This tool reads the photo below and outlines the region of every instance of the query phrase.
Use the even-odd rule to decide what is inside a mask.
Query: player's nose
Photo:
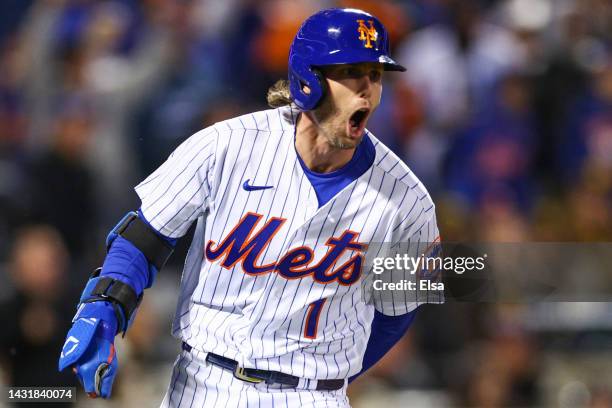
[[[358,93],[360,97],[367,99],[369,99],[372,93],[373,82],[369,74],[365,74],[359,77],[358,86]]]

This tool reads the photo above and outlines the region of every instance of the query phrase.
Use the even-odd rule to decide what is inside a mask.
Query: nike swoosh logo
[[[259,186],[249,185],[249,183],[250,179],[247,179],[243,184],[243,189],[247,191],[252,191],[263,190],[273,188],[273,186]]]

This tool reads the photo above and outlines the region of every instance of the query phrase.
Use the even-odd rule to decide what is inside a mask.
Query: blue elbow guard
[[[174,250],[174,245],[163,237],[135,212],[128,212],[122,219],[113,229],[107,237],[106,243],[107,251],[109,250],[112,243],[118,236],[121,236],[129,241],[139,250],[140,250],[154,270],[154,274],[161,270]]]

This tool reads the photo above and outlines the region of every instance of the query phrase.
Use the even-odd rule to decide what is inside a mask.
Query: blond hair
[[[268,89],[267,96],[267,102],[270,107],[276,108],[288,105],[292,103],[293,101],[291,97],[289,86],[289,81],[286,79],[280,79]]]

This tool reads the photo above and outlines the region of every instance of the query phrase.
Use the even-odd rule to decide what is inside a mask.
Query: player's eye
[[[347,67],[343,69],[342,74],[345,76],[349,77],[353,75],[354,75],[354,69],[350,67]]]
[[[378,82],[381,80],[382,76],[382,72],[379,70],[372,70],[369,75],[370,77],[370,81],[374,82]]]
[[[364,74],[357,68],[352,66],[346,66],[341,69],[340,74],[345,77],[352,78],[356,78]]]

